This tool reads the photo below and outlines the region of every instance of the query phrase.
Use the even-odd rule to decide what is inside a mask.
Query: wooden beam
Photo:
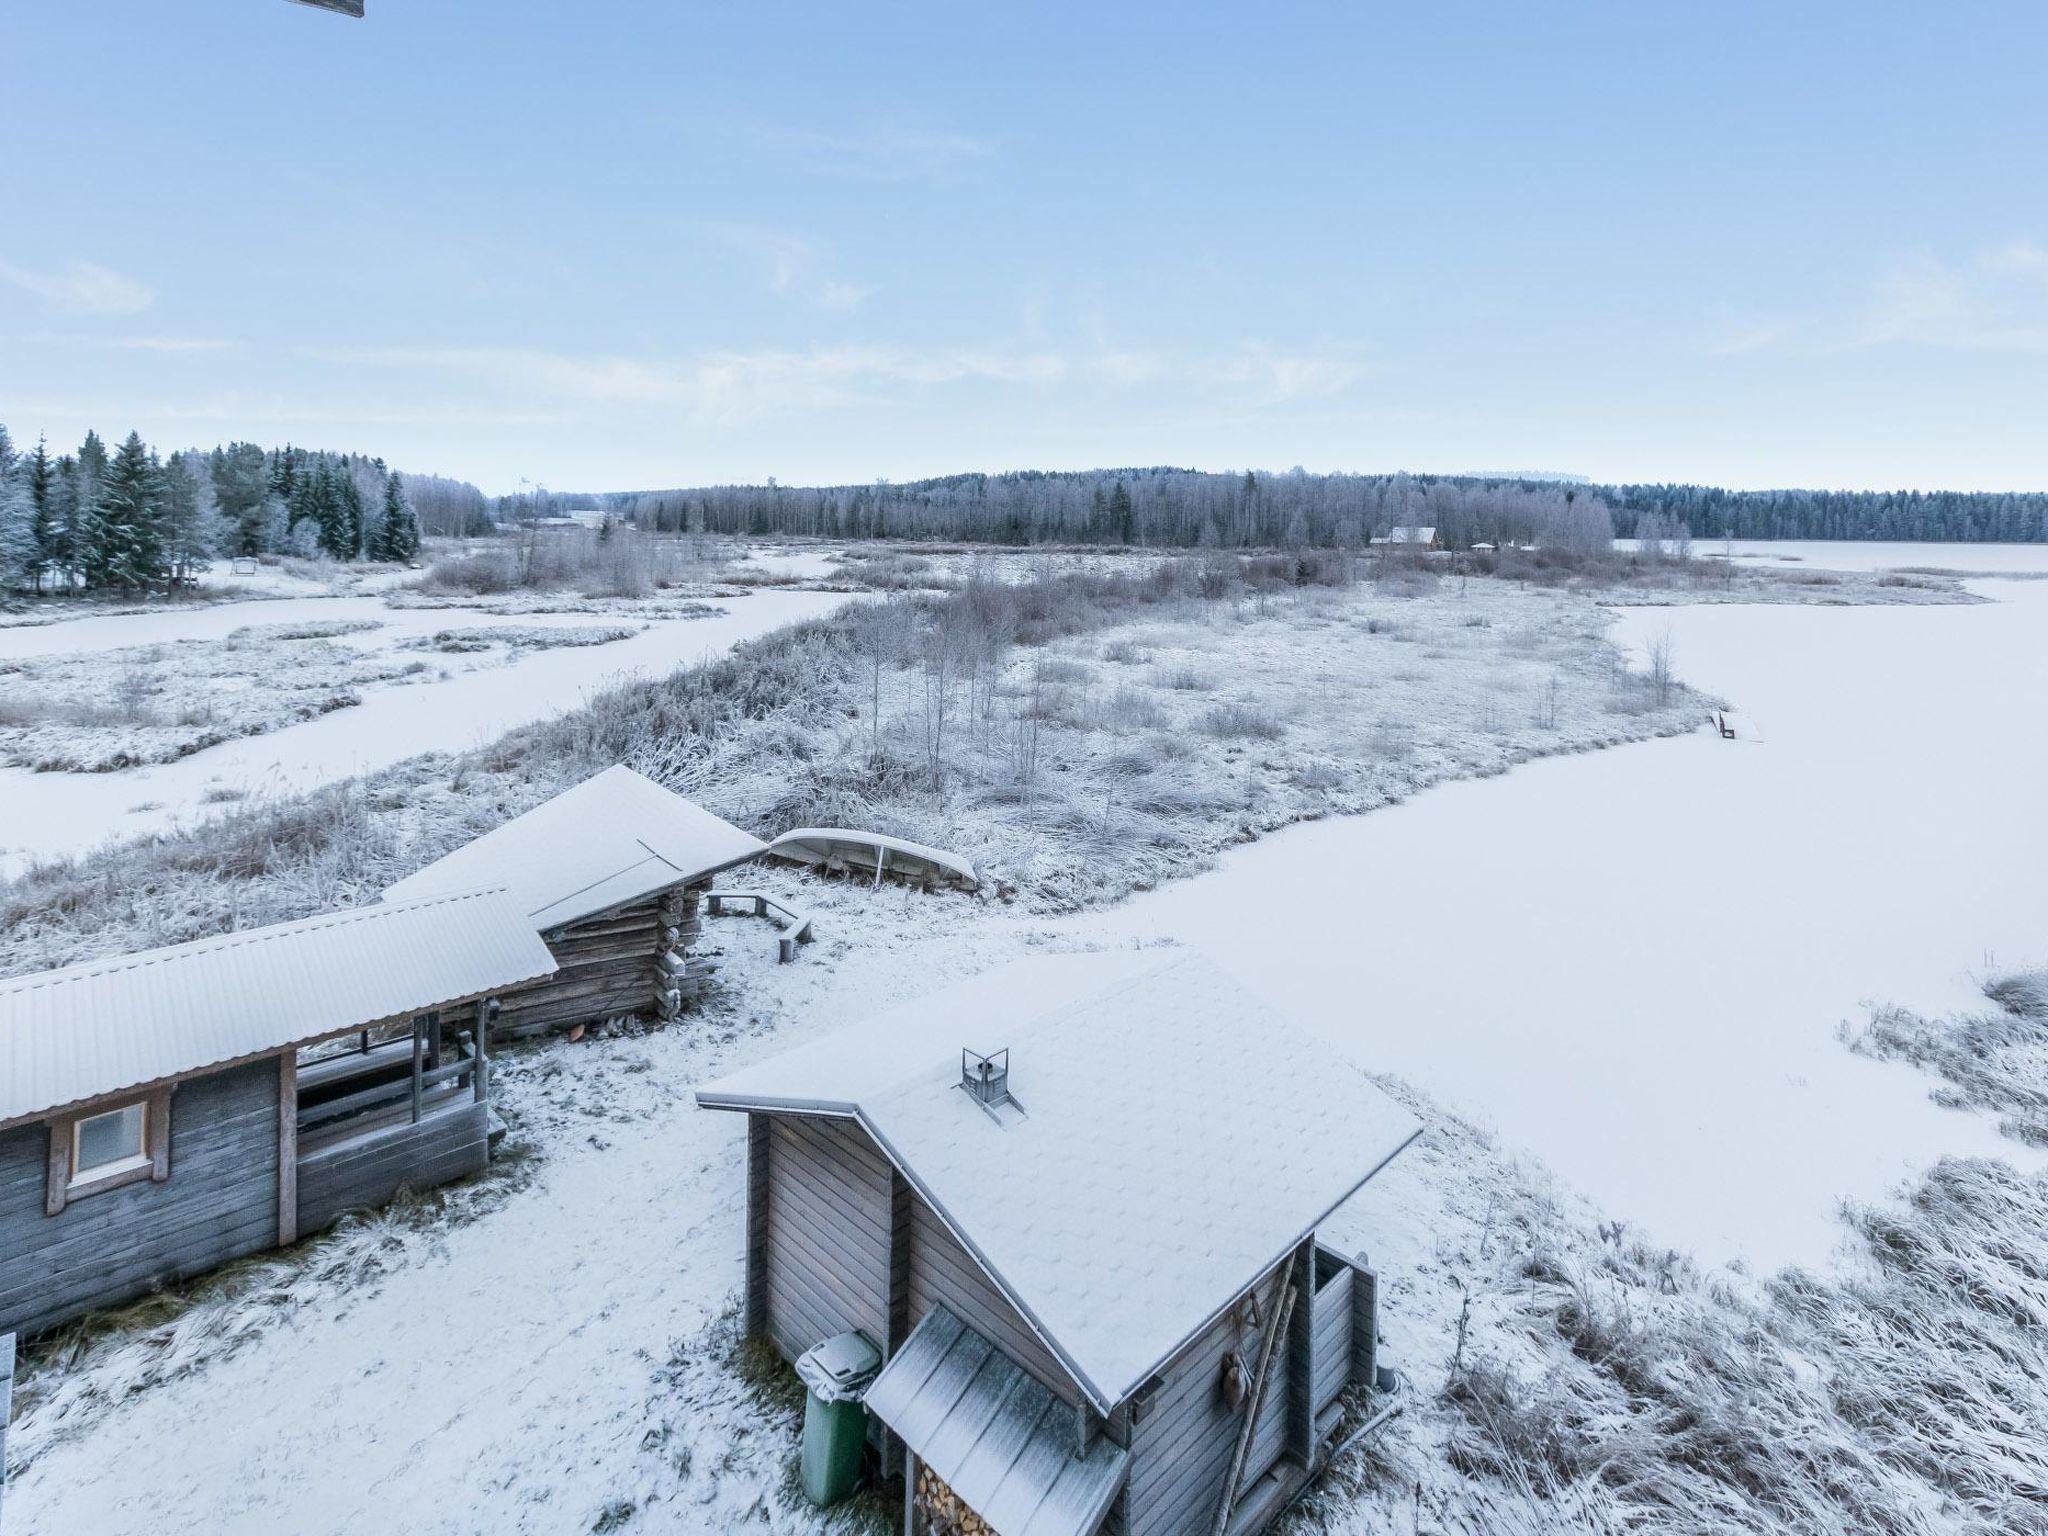
[[[745,1258],[745,1294],[746,1330],[751,1337],[766,1337],[768,1302],[767,1256],[769,1213],[771,1117],[755,1112],[747,1116],[748,1139],[747,1244]]]
[[[474,1053],[473,1090],[475,1101],[480,1104],[488,1103],[488,1041],[492,1004],[488,998],[481,998],[476,1001],[473,1044]]]
[[[421,1120],[423,1089],[422,1075],[423,1067],[423,1020],[416,1017],[414,1023],[411,1063],[411,1120],[416,1126]]]
[[[1316,1367],[1314,1301],[1316,1290],[1315,1240],[1312,1233],[1297,1253],[1295,1287],[1297,1295],[1287,1347],[1288,1353],[1287,1405],[1288,1409],[1287,1442],[1290,1451],[1306,1470],[1315,1470],[1318,1440],[1313,1399]]]
[[[6,1475],[5,1441],[11,1406],[12,1379],[14,1370],[16,1340],[14,1333],[0,1333],[0,1518],[4,1518],[4,1507]]]
[[[278,1113],[277,1240],[279,1246],[288,1246],[297,1240],[298,1111],[297,1050],[287,1050],[278,1056]]]

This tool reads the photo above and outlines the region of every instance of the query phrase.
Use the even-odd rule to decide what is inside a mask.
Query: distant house
[[[387,889],[387,901],[488,884],[508,885],[518,909],[551,950],[558,968],[555,976],[501,996],[495,1033],[515,1036],[628,1016],[672,1021],[703,984],[689,966],[687,950],[700,931],[699,903],[714,874],[762,855],[765,843],[626,767],[611,767],[446,855]]]
[[[1316,1242],[1316,1228],[1418,1134],[1420,1125],[1328,1046],[1285,1021],[1198,956],[1125,953],[1025,960],[700,1088],[699,1105],[748,1115],[747,1327],[789,1359],[846,1329],[863,1332],[886,1356],[865,1400],[890,1465],[903,1458],[907,1530],[954,1529],[964,1509],[996,1531],[1048,1536],[1209,1532],[1223,1513],[1233,1534],[1260,1529],[1325,1464],[1347,1385],[1375,1381],[1377,1278],[1362,1262]]]
[[[1433,526],[1404,526],[1392,527],[1383,539],[1376,541],[1383,544],[1413,547],[1429,550],[1436,550],[1442,547],[1437,528]]]
[[[426,1188],[482,1170],[488,1160],[487,1062],[480,1023],[492,996],[551,973],[554,960],[502,890],[476,890],[334,913],[0,982],[0,1333],[33,1334],[162,1285],[325,1227],[347,1209],[384,1202],[401,1186]]]

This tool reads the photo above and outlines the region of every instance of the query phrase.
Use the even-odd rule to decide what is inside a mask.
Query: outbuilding
[[[1442,547],[1437,528],[1432,525],[1402,525],[1391,528],[1383,543],[1425,550],[1435,550]]]
[[[849,1329],[865,1335],[886,1359],[865,1398],[885,1466],[904,1471],[906,1531],[1074,1536],[1259,1530],[1323,1467],[1346,1408],[1377,1385],[1377,1277],[1362,1259],[1317,1242],[1317,1228],[1419,1133],[1419,1123],[1327,1045],[1296,1028],[1197,954],[1153,951],[1038,958],[1014,964],[701,1088],[699,1105],[747,1114],[746,1320],[787,1359]]]
[[[615,765],[517,816],[389,887],[387,902],[490,883],[508,886],[524,919],[546,944],[557,964],[553,977],[502,996],[494,1034],[513,1037],[627,1016],[671,1022],[703,986],[703,974],[691,966],[687,951],[701,930],[700,902],[716,873],[759,857],[767,847],[760,840],[627,767]]]
[[[490,1156],[483,1020],[491,997],[550,974],[555,962],[503,889],[485,889],[357,908],[0,982],[0,1331],[29,1335],[326,1226],[346,1210],[385,1202],[401,1187],[429,1188],[482,1170]]]

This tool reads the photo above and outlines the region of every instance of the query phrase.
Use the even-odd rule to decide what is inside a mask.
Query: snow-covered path
[[[1500,779],[1446,785],[1386,812],[1301,826],[1231,854],[1218,870],[1076,924],[1094,933],[1167,934],[1203,944],[1361,1058],[1490,1123],[1608,1210],[1711,1262],[1740,1257],[1761,1268],[1828,1257],[1841,1197],[1877,1197],[1945,1152],[2023,1155],[1984,1118],[1934,1107],[1924,1074],[1852,1056],[1835,1035],[1874,1001],[1939,1010],[1981,1004],[1972,983],[1983,967],[2048,957],[2048,582],[1993,582],[1997,606],[1892,608],[1729,606],[1624,611],[1621,636],[1636,645],[1670,626],[1680,675],[1735,702],[1761,724],[1765,744],[1726,743],[1708,732],[1523,767]]]
[[[658,673],[715,655],[771,630],[828,612],[846,600],[843,594],[766,589],[718,604],[714,617],[652,621],[635,637],[607,645],[545,650],[502,664],[452,670],[447,679],[372,690],[361,704],[268,734],[230,741],[172,763],[103,774],[35,773],[26,769],[0,769],[0,875],[34,860],[80,853],[102,843],[189,822],[224,792],[257,795],[296,792],[377,769],[423,752],[478,747],[517,726],[571,710],[592,693],[631,676]],[[247,602],[137,617],[106,617],[0,632],[0,657],[219,637],[246,625],[285,621],[372,619],[386,626],[370,638],[379,646],[444,629],[508,624],[573,626],[609,622],[601,615],[524,616],[511,620],[466,610],[388,610],[377,597]]]

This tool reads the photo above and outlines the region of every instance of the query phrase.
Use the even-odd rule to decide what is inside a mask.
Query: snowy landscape
[[[2035,965],[2048,887],[2030,770],[2048,746],[2040,713],[1998,707],[2032,686],[2048,626],[2048,558],[2024,548],[1986,558],[1933,604],[1798,585],[1808,601],[1723,602],[1701,560],[1699,604],[1529,586],[1407,562],[1266,587],[1253,563],[1209,587],[1149,557],[922,555],[907,599],[761,590],[731,602],[736,618],[674,620],[706,652],[815,615],[875,659],[839,658],[845,717],[807,683],[776,710],[682,739],[621,716],[632,683],[495,747],[449,728],[322,760],[293,724],[263,736],[276,797],[362,773],[351,864],[237,873],[243,923],[334,900],[539,793],[593,750],[650,770],[748,826],[852,819],[962,848],[995,878],[995,902],[754,871],[745,883],[816,912],[820,939],[787,967],[745,919],[711,923],[718,985],[684,1027],[537,1043],[502,1059],[494,1090],[512,1138],[488,1178],[364,1220],[32,1349],[10,1442],[10,1520],[31,1531],[97,1529],[149,1515],[164,1529],[356,1530],[389,1503],[453,1512],[416,1529],[815,1526],[787,1485],[789,1399],[737,1369],[738,1147],[723,1119],[689,1109],[689,1086],[760,1054],[856,1021],[896,995],[1044,949],[1198,944],[1405,1097],[1434,1129],[1339,1218],[1388,1276],[1388,1345],[1424,1394],[1370,1458],[1398,1480],[1350,1468],[1296,1512],[1312,1528],[1368,1528],[1401,1487],[1456,1529],[1625,1522],[1629,1500],[1603,1481],[1471,1483],[1470,1355],[1526,1357],[1512,1255],[1560,1252],[1621,1295],[1759,1295],[1781,1268],[1846,1285],[1868,1268],[1856,1212],[1887,1210],[1932,1167],[2006,1166],[2037,1180],[2041,1155],[1982,1109],[1944,1106],[1928,1068],[1851,1049],[1880,1007],[1937,1019],[1984,1009],[1983,983]],[[127,942],[140,908],[163,940],[217,924],[220,885],[75,842],[76,868],[45,864],[16,883],[9,969],[56,964]],[[941,629],[977,591],[1078,583],[1047,637],[962,664],[953,742],[933,748],[929,654],[887,616],[912,601]],[[436,729],[512,699],[500,677],[629,645],[618,640],[515,657],[379,693],[334,720],[439,685]],[[296,622],[374,623],[380,655],[463,628],[445,612],[319,598]],[[231,645],[260,603],[72,624],[92,638],[176,622],[199,647]],[[874,549],[755,555],[801,581],[873,563]],[[497,723],[559,712],[624,671],[571,673]],[[948,791],[866,777],[877,740],[917,778],[942,751]],[[72,660],[62,624],[18,630],[39,661]],[[24,784],[121,784],[164,768],[23,776]],[[85,914],[78,893],[127,870],[120,906]],[[1845,545],[1843,569],[1886,570],[1883,553]],[[1704,721],[1732,705],[1746,737],[1723,741]],[[238,1435],[253,1405],[285,1433]],[[1042,794],[1014,795],[1028,749]],[[1902,794],[1926,808],[1908,823],[1885,813]],[[134,1476],[92,1476],[112,1456]]]
[[[997,7],[99,0],[10,10],[0,128],[14,171],[0,228],[0,1536],[2048,1536],[2048,243],[2038,6],[1219,5]]]

